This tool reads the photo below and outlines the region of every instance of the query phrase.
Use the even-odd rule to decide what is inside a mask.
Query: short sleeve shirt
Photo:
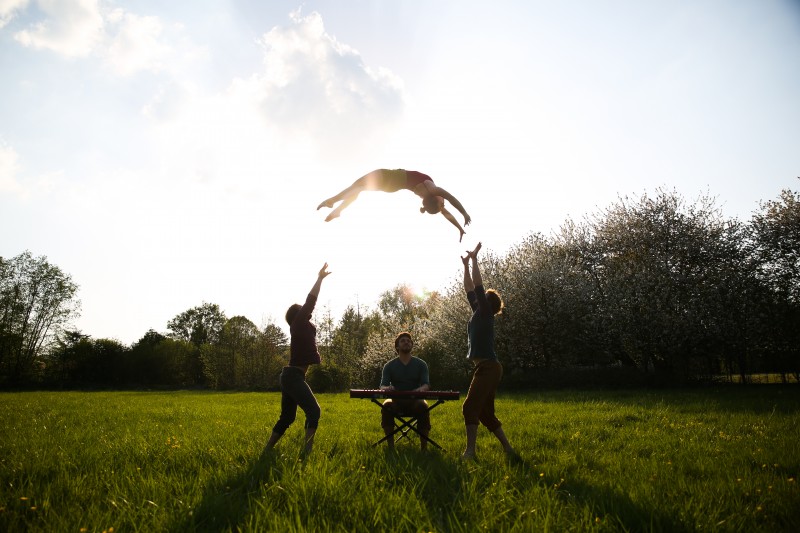
[[[467,358],[496,359],[497,357],[494,347],[494,317],[491,311],[483,285],[478,285],[474,291],[467,292],[467,297],[473,312],[468,324],[468,349]]]
[[[380,386],[394,386],[395,389],[401,391],[408,391],[416,389],[423,385],[429,385],[429,371],[427,363],[421,359],[412,356],[407,365],[403,363],[398,357],[385,364],[383,368]]]

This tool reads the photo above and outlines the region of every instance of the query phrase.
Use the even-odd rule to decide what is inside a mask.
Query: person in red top
[[[334,196],[320,203],[317,210],[323,207],[334,209],[326,218],[326,222],[339,217],[342,211],[354,201],[362,191],[381,191],[391,193],[404,189],[409,190],[422,198],[422,206],[420,212],[434,214],[440,213],[460,231],[460,242],[465,232],[463,228],[452,214],[444,206],[445,199],[458,210],[464,217],[464,226],[470,225],[471,219],[459,201],[451,194],[434,183],[430,176],[416,171],[409,171],[402,169],[377,169],[359,178],[349,186]],[[337,202],[342,203],[334,208]]]
[[[316,280],[303,305],[294,304],[287,310],[286,319],[290,327],[290,363],[282,369],[279,382],[281,389],[281,411],[280,416],[265,447],[265,451],[271,450],[289,427],[295,420],[298,406],[302,409],[306,417],[304,446],[301,452],[305,455],[311,452],[321,412],[320,407],[311,389],[305,380],[306,373],[310,365],[321,363],[316,341],[316,328],[311,319],[320,290],[323,279],[329,275],[328,266],[326,262],[319,272]]]

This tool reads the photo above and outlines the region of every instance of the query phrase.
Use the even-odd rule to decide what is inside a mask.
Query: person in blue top
[[[321,363],[316,341],[316,328],[311,319],[319,294],[323,279],[329,275],[328,265],[326,262],[317,275],[317,279],[309,293],[304,304],[293,304],[287,309],[286,320],[290,327],[290,359],[288,365],[283,368],[279,380],[281,391],[281,411],[280,416],[265,447],[265,451],[271,450],[289,427],[295,420],[298,406],[302,409],[305,415],[305,436],[304,445],[301,453],[305,455],[311,452],[321,413],[320,407],[311,389],[305,380],[306,373],[310,365]]]
[[[426,362],[412,355],[413,341],[410,332],[402,332],[395,338],[395,349],[398,356],[387,363],[383,366],[380,389],[391,391],[425,391],[430,389],[429,370]],[[427,402],[421,399],[386,399],[382,407],[382,425],[385,435],[389,436],[394,428],[394,414],[418,417],[417,427],[420,433],[424,438],[420,439],[422,451],[427,449],[427,438],[431,429],[429,412]],[[394,438],[388,438],[386,442],[389,448],[394,448]]]
[[[503,301],[499,294],[493,288],[485,291],[478,263],[478,254],[482,243],[478,243],[475,249],[462,258],[464,270],[464,287],[468,301],[473,312],[468,324],[468,349],[467,358],[474,366],[471,382],[462,409],[466,432],[466,446],[462,455],[462,459],[475,459],[478,425],[482,424],[496,436],[509,458],[517,459],[518,455],[510,444],[505,434],[500,421],[495,414],[495,395],[502,376],[503,370],[494,348],[494,316],[502,313]],[[470,261],[473,269],[470,276]]]

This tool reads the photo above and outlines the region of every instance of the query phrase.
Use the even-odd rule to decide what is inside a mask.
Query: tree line
[[[568,219],[554,235],[530,234],[502,255],[484,254],[481,266],[486,286],[498,289],[506,303],[505,313],[496,320],[496,348],[505,368],[504,387],[678,384],[735,376],[745,384],[753,373],[777,373],[787,380],[800,378],[800,193],[786,189],[776,199],[763,202],[748,222],[724,218],[714,199],[703,195],[689,204],[674,191],[659,190],[636,198],[623,198],[579,222]],[[274,322],[259,327],[243,316],[226,317],[217,304],[205,303],[174,316],[163,333],[150,330],[129,347],[113,339],[97,339],[68,327],[79,311],[76,284],[57,267],[27,252],[9,259],[0,257],[0,386],[101,387],[146,387],[275,390],[281,367],[288,361],[288,338]],[[434,389],[460,389],[467,385],[470,367],[466,362],[466,325],[470,312],[459,277],[448,286],[420,297],[401,284],[384,292],[374,307],[349,306],[337,320],[324,307],[315,315],[323,364],[311,368],[308,378],[313,390],[328,391],[376,387],[382,365],[394,356],[393,338],[401,330],[413,332],[416,355],[429,362]]]

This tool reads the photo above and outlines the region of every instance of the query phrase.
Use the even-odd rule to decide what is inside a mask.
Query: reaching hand
[[[461,242],[466,232],[463,229],[459,228],[460,232],[459,242]]]
[[[465,268],[468,268],[469,264],[470,257],[470,253],[468,252],[467,251],[467,255],[463,257],[461,257],[462,262]]]
[[[471,218],[468,214],[464,214],[464,221],[465,219],[464,226],[465,226],[469,225],[471,222]]]
[[[318,279],[323,279],[328,276],[331,272],[327,271],[328,265],[327,261],[320,270],[318,274]]]
[[[482,246],[482,242],[479,242],[473,251],[467,251],[467,258],[477,259],[477,255]]]

